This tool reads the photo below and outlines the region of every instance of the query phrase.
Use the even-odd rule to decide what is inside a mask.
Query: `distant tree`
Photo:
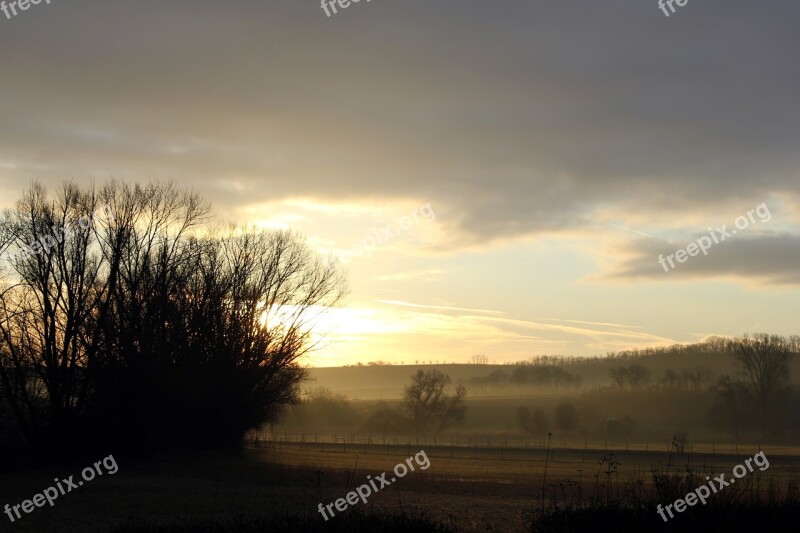
[[[387,405],[383,402],[378,402],[375,406],[370,409],[367,419],[360,429],[361,432],[368,433],[374,433],[396,435],[406,435],[414,430],[409,420],[397,411]]]
[[[619,388],[623,388],[627,381],[627,368],[623,366],[616,367],[612,367],[609,371],[609,376],[614,384]]]
[[[559,429],[563,432],[568,432],[576,429],[578,421],[577,411],[572,404],[560,404],[555,411],[556,423]]]
[[[714,376],[713,372],[708,367],[699,366],[694,368],[682,370],[680,379],[686,389],[691,390],[702,390],[712,383]]]
[[[633,389],[641,386],[650,380],[650,372],[641,364],[635,363],[628,366],[624,366],[612,367],[609,371],[609,376],[614,384],[620,388],[622,388],[627,384]]]
[[[647,383],[650,379],[650,372],[642,364],[633,364],[628,367],[627,374],[627,378],[628,382],[632,388],[637,388]]]
[[[661,379],[661,383],[669,387],[675,387],[678,382],[679,378],[677,373],[671,369],[666,369]]]
[[[292,408],[291,413],[302,425],[316,429],[343,429],[352,426],[358,418],[354,410],[344,395],[333,392],[330,388],[318,386],[306,391],[304,400]]]
[[[762,428],[766,431],[775,420],[773,409],[777,408],[781,399],[786,395],[790,380],[791,344],[783,337],[761,333],[731,341],[733,356],[738,364],[739,373],[746,384],[749,392],[757,406],[762,424]]]
[[[788,337],[787,342],[792,353],[796,354],[800,352],[800,335],[792,335]]]
[[[346,402],[346,398],[344,395],[335,393],[332,389],[322,386],[317,386],[308,390],[306,394],[308,402],[333,404],[337,403]]]
[[[471,363],[475,365],[484,365],[488,364],[488,357],[485,355],[475,354],[477,355],[473,355],[471,359]]]
[[[549,364],[520,364],[515,366],[509,379],[509,382],[515,385],[532,385],[556,387],[575,387],[579,385],[581,381],[580,376],[572,374],[566,371],[562,367]]]
[[[712,428],[731,434],[734,438],[741,436],[752,419],[754,403],[748,393],[746,385],[727,376],[723,376],[719,380],[715,388],[718,400],[711,408],[708,415],[709,422]]]
[[[411,384],[405,388],[402,409],[417,434],[432,432],[437,433],[451,426],[462,423],[465,419],[466,405],[465,400],[467,393],[466,389],[460,383],[456,388],[454,394],[448,394],[447,387],[451,381],[449,376],[437,370],[423,371],[419,370],[412,378]]]
[[[540,408],[536,408],[532,411],[528,408],[524,406],[520,406],[517,410],[516,416],[518,425],[525,433],[541,435],[547,431],[548,421],[544,411]]]

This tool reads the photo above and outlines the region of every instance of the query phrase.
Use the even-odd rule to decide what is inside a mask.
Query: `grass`
[[[531,521],[531,533],[578,533],[582,532],[603,533],[662,533],[703,532],[750,533],[761,531],[772,533],[795,532],[800,515],[800,505],[785,503],[776,505],[762,504],[712,504],[700,509],[688,509],[665,523],[656,512],[654,503],[651,507],[630,508],[615,504],[592,505],[580,508],[572,507],[554,508],[539,514]]]
[[[708,468],[669,468],[651,469],[648,479],[629,479],[619,482],[619,461],[610,454],[601,458],[591,491],[585,496],[582,488],[550,486],[549,498],[545,499],[542,506],[534,510],[530,519],[530,530],[534,533],[610,532],[619,533],[646,531],[650,533],[707,531],[750,532],[756,529],[773,532],[796,531],[796,524],[800,516],[800,478],[792,473],[782,482],[780,477],[766,475],[758,469],[722,488],[712,480],[721,471]],[[715,492],[710,494],[705,504],[698,502],[679,513],[673,506],[672,515],[663,508],[708,483],[714,483]],[[657,512],[660,505],[662,509],[663,517]],[[730,481],[734,478],[730,474],[725,480]]]
[[[431,464],[427,470],[410,473],[350,510],[325,522],[316,510],[319,503],[332,503],[371,475],[387,472],[423,447],[403,446],[387,450],[385,446],[358,450],[320,449],[309,445],[209,453],[136,462],[118,456],[119,472],[113,476],[104,476],[58,499],[54,507],[38,509],[4,530],[23,533],[114,532],[311,531],[531,531],[545,533],[564,531],[633,531],[651,533],[665,531],[655,510],[657,503],[667,504],[704,483],[708,473],[729,472],[747,456],[689,454],[671,455],[661,452],[624,451],[611,453],[558,450],[549,459],[544,478],[544,451],[534,450],[518,455],[486,449],[449,452],[449,447],[424,447]],[[796,502],[800,485],[800,456],[773,456],[768,470],[754,473],[710,499],[708,505],[689,508],[667,524],[669,531],[723,531],[713,525],[719,520],[733,528],[760,519],[775,526],[761,531],[780,531],[783,523],[798,523]],[[53,478],[80,472],[84,463],[0,474],[0,504],[21,502],[52,484]]]
[[[214,520],[202,522],[163,524],[131,523],[118,526],[113,529],[112,533],[253,533],[261,533],[265,531],[288,531],[301,533],[312,532],[370,533],[376,531],[388,533],[406,533],[410,532],[431,533],[450,533],[456,530],[430,519],[421,513],[370,511],[365,512],[358,509],[354,509],[324,523],[320,518],[288,513],[275,516],[250,518],[238,517],[225,520]]]

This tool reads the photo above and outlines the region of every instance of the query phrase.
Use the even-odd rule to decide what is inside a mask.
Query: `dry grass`
[[[116,526],[129,527],[117,531],[190,531],[205,527],[209,531],[245,531],[289,519],[299,530],[324,524],[316,510],[318,503],[331,503],[371,475],[389,470],[420,448],[402,446],[386,451],[385,446],[344,452],[294,446],[268,449],[247,449],[241,452],[200,454],[187,458],[168,458],[140,463],[118,458],[119,472],[114,476],[104,476],[58,499],[54,508],[38,509],[7,529],[38,533],[110,531]],[[425,447],[432,466],[426,471],[415,471],[370,498],[368,505],[359,507],[369,519],[402,525],[421,513],[461,531],[530,531],[532,518],[536,512],[568,509],[569,515],[538,515],[540,521],[579,517],[593,508],[609,514],[616,505],[646,505],[651,498],[691,490],[707,472],[730,472],[744,457],[699,454],[672,456],[664,453],[626,452],[614,453],[615,469],[611,474],[601,452],[558,451],[548,461],[547,480],[543,479],[545,454],[540,449],[517,455],[497,450],[459,450]],[[796,483],[800,466],[799,456],[774,456],[769,469],[742,486],[747,498],[741,501],[776,502]],[[0,475],[0,504],[21,502],[52,484],[53,477],[77,473],[85,464]],[[718,499],[722,504],[739,494],[738,489]],[[660,472],[668,476],[662,487],[656,481]],[[356,513],[336,524],[360,519]],[[694,508],[693,514],[712,512],[704,508]],[[408,531],[423,530],[413,526],[400,526]],[[275,525],[268,530],[279,531],[281,526]]]

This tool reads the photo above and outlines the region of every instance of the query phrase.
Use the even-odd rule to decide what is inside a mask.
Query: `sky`
[[[371,361],[464,363],[478,353],[499,364],[545,354],[583,356],[756,332],[795,334],[800,278],[800,60],[799,3],[786,0],[692,0],[666,17],[655,0],[480,1],[363,0],[328,16],[316,0],[150,1],[51,0],[9,17],[0,12],[0,206],[9,208],[33,179],[52,187],[64,182],[173,180],[211,201],[220,219],[299,231],[322,253],[346,254],[351,290],[344,306],[325,317],[323,347],[309,357],[308,365],[329,366]]]

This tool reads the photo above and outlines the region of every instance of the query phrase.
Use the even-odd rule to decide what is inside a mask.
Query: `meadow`
[[[475,447],[407,443],[385,445],[298,443],[259,440],[259,447],[249,446],[237,451],[162,457],[147,461],[119,461],[119,474],[99,480],[59,500],[54,508],[38,509],[8,529],[23,532],[110,531],[124,532],[243,531],[277,530],[324,531],[545,531],[543,523],[553,531],[581,531],[583,526],[553,526],[554,521],[581,518],[583,511],[623,517],[628,512],[638,512],[653,527],[660,527],[655,503],[665,504],[704,482],[705,476],[729,471],[758,450],[739,449],[740,454],[700,452],[677,454],[664,451],[562,449]],[[800,447],[764,448],[771,466],[762,472],[757,470],[713,497],[705,507],[694,507],[676,517],[665,531],[676,531],[733,504],[736,517],[755,505],[759,516],[779,508],[782,521],[797,510],[798,489],[800,481]],[[325,522],[316,510],[319,503],[331,503],[371,477],[387,471],[423,448],[432,464],[427,470],[412,472],[354,508]],[[61,467],[3,474],[0,497],[4,503],[41,490],[55,476],[69,471]]]

